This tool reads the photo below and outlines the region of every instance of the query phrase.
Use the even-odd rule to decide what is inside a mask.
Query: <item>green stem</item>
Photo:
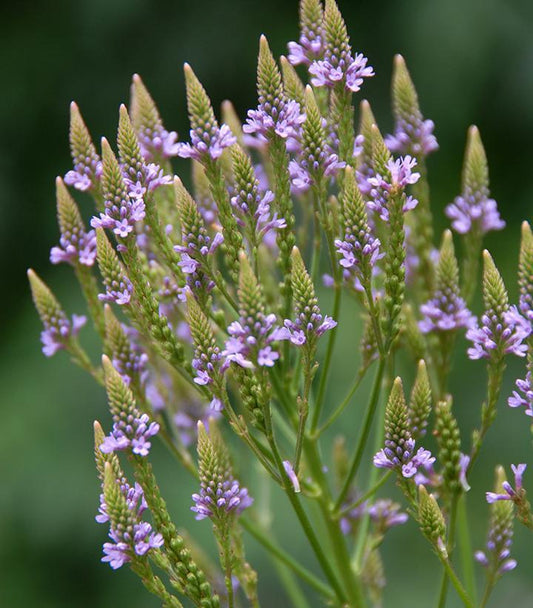
[[[75,267],[75,273],[84,295],[87,302],[89,311],[93,324],[103,343],[106,338],[105,321],[102,303],[98,298],[98,285],[91,268],[78,263]]]
[[[362,431],[347,475],[334,507],[336,511],[340,509],[348,494],[352,482],[356,474],[362,458],[369,436],[374,416],[379,400],[383,375],[385,368],[385,358],[380,358],[371,395],[366,411]]]
[[[448,577],[466,608],[474,608],[474,604],[458,578],[448,558],[439,553],[439,557],[444,567]]]
[[[322,582],[311,572],[304,567],[289,554],[275,543],[271,534],[266,534],[253,522],[250,519],[242,517],[240,522],[244,529],[250,534],[274,556],[275,558],[288,567],[298,576],[320,594],[330,599],[334,599],[335,595],[330,587]]]
[[[448,538],[447,543],[448,559],[450,559],[453,551],[455,531],[457,510],[458,495],[454,495],[452,499],[450,511],[450,515],[448,527]],[[446,570],[444,570],[441,582],[438,603],[438,608],[444,608],[446,603],[447,594],[449,578]]]
[[[367,500],[376,493],[379,488],[383,486],[393,473],[393,471],[389,470],[364,494],[358,499],[356,501],[345,507],[336,513],[336,517],[340,519],[354,509]]]
[[[343,400],[331,415],[329,419],[315,432],[316,437],[318,437],[334,423],[348,405],[359,386],[370,366],[368,365],[359,371],[354,383]]]
[[[477,603],[477,594],[474,567],[473,553],[470,535],[470,530],[468,522],[466,503],[466,495],[463,493],[459,499],[458,506],[457,520],[458,524],[458,543],[461,565],[466,588],[475,606]]]

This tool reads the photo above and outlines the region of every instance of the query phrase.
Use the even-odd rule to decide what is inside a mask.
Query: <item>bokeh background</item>
[[[156,607],[127,569],[114,573],[98,561],[105,531],[94,522],[98,490],[92,462],[92,422],[96,416],[107,422],[103,392],[61,354],[48,361],[40,354],[40,326],[30,300],[24,271],[31,265],[52,286],[69,312],[82,307],[70,269],[48,265],[48,251],[58,238],[55,218],[54,177],[70,169],[68,146],[68,104],[75,98],[95,139],[115,134],[119,104],[128,100],[130,76],[138,71],[156,100],[168,128],[187,134],[182,62],[190,61],[217,107],[224,98],[232,99],[241,116],[256,103],[255,66],[259,34],[266,34],[276,55],[286,52],[286,41],[297,39],[297,0],[199,0],[195,2],[179,0],[23,0],[0,7],[0,261],[1,267],[0,330],[0,605],[8,607]],[[531,219],[533,204],[533,6],[529,0],[381,0],[371,1],[339,0],[355,47],[367,55],[377,74],[363,88],[385,133],[391,128],[389,87],[393,54],[402,52],[418,89],[424,116],[434,119],[441,150],[428,160],[435,212],[440,228],[447,226],[442,209],[457,194],[466,130],[470,123],[479,125],[490,163],[492,191],[509,226],[486,241],[506,277],[513,297],[520,220]],[[433,604],[438,581],[429,550],[410,524],[391,532],[385,559],[389,586],[384,606],[423,608]],[[484,544],[486,510],[482,491],[491,485],[493,464],[530,461],[531,445],[526,416],[505,407],[503,398],[497,425],[489,435],[484,453],[486,468],[477,472],[470,503],[474,517],[472,528],[474,547]],[[519,527],[513,552],[520,562],[516,571],[505,576],[494,595],[493,605],[533,606],[531,535]],[[174,469],[160,448],[155,448],[155,466],[176,520],[207,538],[209,524],[195,523],[189,510],[192,484]],[[483,365],[461,358],[454,376],[458,418],[470,429],[477,419],[484,380]],[[260,586],[268,605],[291,606],[276,587],[273,570],[264,564],[261,549],[249,542],[250,560],[266,573]],[[340,342],[341,362],[335,369],[331,400],[338,399],[353,369],[354,335],[346,334]],[[292,551],[306,556],[281,502],[276,526]],[[522,369],[513,361],[507,373],[503,396]],[[348,416],[345,425],[355,436],[357,421]],[[525,482],[533,489],[533,474],[528,470]],[[82,337],[96,354],[88,331]],[[449,605],[457,605],[452,592]]]

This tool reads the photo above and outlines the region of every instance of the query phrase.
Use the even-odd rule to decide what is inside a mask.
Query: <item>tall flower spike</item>
[[[323,25],[325,41],[324,59],[313,62],[309,68],[309,72],[312,76],[311,83],[318,87],[324,86],[333,87],[341,83],[345,89],[355,93],[359,91],[363,83],[363,79],[374,75],[373,67],[367,65],[368,59],[361,53],[357,53],[353,56],[345,23],[339,10],[335,0],[326,0]]]
[[[225,148],[232,146],[237,141],[227,124],[223,124],[220,128],[216,120],[210,100],[206,92],[190,66],[186,62],[184,69],[187,92],[187,106],[191,128],[190,133],[191,143],[178,143],[178,155],[183,158],[192,158],[204,163],[209,159],[216,159],[221,156]]]
[[[239,514],[253,502],[246,488],[240,486],[239,482],[234,478],[228,452],[215,424],[212,420],[209,425],[209,434],[202,422],[198,422],[198,445],[200,492],[192,496],[195,505],[190,509],[197,514],[195,519],[199,520],[209,517],[218,525],[226,523],[228,519]]]
[[[458,266],[454,251],[452,232],[447,229],[443,236],[436,273],[436,287],[432,298],[419,308],[424,317],[419,324],[422,333],[455,331],[462,327],[469,328],[476,320],[468,309],[464,300],[460,295]]]
[[[304,107],[305,101],[305,86],[293,66],[286,57],[282,56],[281,55],[280,60],[283,82],[283,88],[286,95],[289,99],[292,99],[299,103],[300,107]]]
[[[105,378],[105,384],[111,413],[113,417],[113,425],[112,432],[105,439],[100,448],[102,452],[107,453],[124,450],[130,450],[140,456],[146,456],[149,452],[151,445],[149,439],[159,432],[159,423],[150,421],[148,414],[140,412],[137,408],[132,392],[106,355],[102,355],[102,362]]]
[[[518,281],[520,294],[519,301],[520,312],[533,324],[533,235],[530,226],[527,222],[523,222],[521,233],[521,242],[518,271]]]
[[[445,489],[451,494],[456,494],[461,491],[461,488],[467,491],[469,487],[462,473],[462,463],[461,444],[459,426],[452,412],[452,407],[451,400],[438,402],[435,411],[435,429],[434,433],[437,438],[439,449],[438,460],[442,467],[442,472]]]
[[[369,103],[367,100],[362,100],[360,107],[360,117],[358,134],[355,140],[357,147],[354,151],[354,155],[356,162],[356,177],[359,188],[364,196],[369,196],[372,186],[368,181],[368,179],[375,176],[375,171],[373,165],[373,135],[377,132],[372,127],[377,123]],[[379,134],[379,129],[376,134]]]
[[[214,283],[207,273],[210,266],[210,256],[224,240],[222,234],[218,232],[212,240],[208,234],[201,216],[196,204],[179,179],[175,177],[175,192],[182,233],[182,244],[174,247],[181,255],[180,267],[187,278],[187,284],[193,293],[200,301],[204,301],[214,286]]]
[[[91,190],[97,192],[99,191],[99,180],[102,173],[102,164],[96,152],[95,148],[88,130],[79,111],[77,104],[73,101],[70,106],[70,132],[69,134],[71,153],[74,165],[74,169],[67,172],[64,178],[66,184],[75,188],[81,191]]]
[[[488,167],[486,155],[477,127],[471,126],[468,132],[462,179],[462,194],[455,198],[454,202],[447,206],[445,211],[447,216],[451,219],[453,229],[460,234],[473,233],[481,235],[493,230],[501,230],[505,225],[499,214],[496,201],[490,197]]]
[[[477,325],[468,330],[466,336],[473,344],[468,350],[468,354],[471,359],[488,358],[498,359],[510,353],[523,357],[527,351],[527,347],[523,342],[530,332],[530,325],[516,310],[509,307],[507,291],[500,275],[488,251],[484,251],[483,287],[484,313],[481,318],[481,328]]]
[[[330,317],[321,315],[312,280],[306,268],[298,248],[294,247],[292,251],[292,268],[291,277],[294,302],[294,308],[296,316],[295,321],[285,319],[284,324],[287,331],[287,338],[294,344],[298,346],[304,345],[311,358],[314,356],[317,338],[324,334],[328,330],[337,327],[337,322]]]
[[[114,367],[128,386],[140,384],[145,375],[146,365],[148,362],[148,357],[146,353],[141,350],[139,346],[132,341],[126,332],[124,327],[118,320],[113,313],[110,306],[106,304],[104,309],[106,338],[105,344],[106,348],[106,352],[110,358]],[[131,332],[133,328],[128,328]]]
[[[103,544],[104,553],[103,562],[109,562],[112,569],[118,569],[126,563],[134,561],[139,557],[145,556],[151,550],[163,546],[163,538],[161,534],[153,532],[150,524],[142,519],[142,513],[147,509],[141,486],[137,484],[133,487],[129,486],[126,482],[115,478],[111,464],[106,461],[104,470],[103,489],[101,500],[100,513],[106,513],[97,517],[98,522],[109,521],[110,527],[109,537],[112,541]]]
[[[395,55],[392,84],[393,111],[395,122],[393,135],[388,135],[385,139],[388,148],[393,152],[404,155],[408,154],[418,158],[424,157],[438,149],[438,142],[433,134],[434,124],[432,120],[424,120],[420,110],[417,93],[402,55]]]
[[[98,217],[92,217],[91,226],[95,228],[110,228],[119,237],[125,238],[133,231],[136,223],[145,217],[145,205],[142,198],[135,196],[131,196],[124,180],[120,166],[107,140],[103,137],[102,142],[103,172],[102,183],[105,202],[105,211]]]
[[[130,303],[133,292],[133,285],[127,276],[123,266],[110,242],[102,229],[96,229],[97,247],[97,259],[99,268],[102,275],[106,291],[105,293],[98,296],[100,300],[108,302],[113,302],[119,305],[125,305]]]
[[[69,320],[55,297],[51,291],[32,269],[29,269],[27,273],[30,284],[33,300],[40,318],[44,326],[44,330],[41,333],[42,350],[45,356],[49,357],[55,354],[59,350],[64,349],[68,349],[72,341],[86,322],[86,316],[73,315],[72,320]]]
[[[300,34],[298,43],[292,41],[288,43],[288,61],[293,65],[309,65],[314,61],[321,58],[324,49],[323,12],[322,4],[321,0],[300,0],[299,15],[300,13]]]
[[[62,179],[58,176],[56,183],[57,214],[60,231],[60,245],[52,248],[50,252],[50,261],[54,264],[65,262],[75,265],[80,264],[87,266],[92,266],[96,258],[96,237],[94,229],[86,232],[78,207],[66,188]]]
[[[132,198],[141,199],[145,204],[150,193],[161,186],[170,185],[173,180],[172,176],[164,174],[161,168],[153,162],[147,165],[142,155],[138,139],[128,113],[126,106],[122,104],[119,111],[119,123],[117,140],[121,165],[125,183]]]
[[[493,584],[504,573],[513,569],[517,566],[516,560],[510,557],[510,550],[512,545],[514,510],[513,502],[509,500],[495,500],[489,505],[490,518],[488,536],[485,551],[476,551],[475,560],[487,569],[487,577]],[[496,495],[501,493],[506,482],[504,467],[498,466],[496,470],[496,477],[494,491]]]
[[[282,218],[278,219],[277,213],[271,213],[271,204],[274,199],[274,194],[269,190],[262,192],[250,158],[242,148],[236,145],[232,150],[232,162],[234,181],[234,194],[231,199],[231,203],[237,214],[237,221],[244,226],[246,235],[251,249],[256,249],[268,232],[286,227],[286,221]]]
[[[345,162],[341,161],[326,142],[326,131],[324,127],[323,120],[311,87],[307,85],[305,93],[305,111],[306,119],[302,126],[300,143],[301,148],[296,160],[290,161],[289,170],[291,175],[293,192],[298,193],[306,192],[312,185],[320,185],[325,177],[334,177],[338,171],[346,166]]]
[[[233,362],[244,368],[263,367],[272,367],[279,358],[279,353],[271,347],[271,343],[281,339],[286,339],[286,330],[278,326],[276,314],[265,314],[262,289],[246,257],[243,253],[240,258],[241,267],[239,281],[239,320],[231,323],[228,328],[229,337],[221,354],[225,357],[225,366]]]
[[[192,366],[196,373],[194,380],[196,384],[204,386],[209,385],[214,395],[209,406],[215,411],[220,411],[223,405],[220,397],[225,390],[222,376],[221,363],[222,356],[216,342],[210,322],[192,296],[188,294],[187,301],[188,308],[187,319],[194,343],[194,357],[192,361]]]
[[[131,111],[132,121],[138,137],[143,157],[150,161],[167,159],[177,155],[178,149],[176,142],[178,134],[174,131],[167,131],[164,127],[155,103],[139,75],[134,74],[131,89]]]
[[[300,128],[305,118],[297,101],[287,99],[283,89],[281,73],[272,54],[265,36],[261,36],[257,73],[258,108],[254,110],[249,110],[247,120],[243,128],[245,134],[258,136],[261,141],[265,142],[275,135],[287,141],[287,146],[293,144],[298,137]]]
[[[343,268],[344,276],[357,290],[370,290],[372,273],[377,261],[385,255],[380,252],[380,240],[374,237],[370,228],[363,198],[356,182],[353,170],[349,167],[345,172],[341,198],[345,230],[344,240],[336,239],[335,244],[338,253],[342,256],[339,263]]]
[[[387,403],[385,415],[385,448],[379,451],[374,457],[373,462],[376,467],[394,469],[405,478],[410,478],[414,476],[420,466],[428,466],[436,460],[427,449],[421,448],[415,453],[415,441],[412,437],[409,426],[408,412],[401,379],[397,377],[394,383]]]
[[[415,440],[425,435],[432,403],[432,396],[430,383],[426,365],[424,360],[420,360],[418,364],[417,373],[410,397],[408,413],[409,424],[412,436]]]

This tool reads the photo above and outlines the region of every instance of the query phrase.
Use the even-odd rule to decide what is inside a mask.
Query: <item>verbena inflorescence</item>
[[[130,104],[120,106],[117,145],[103,138],[98,150],[75,102],[71,106],[70,143],[74,167],[56,181],[59,243],[51,249],[50,261],[71,265],[87,302],[88,314],[68,316],[52,292],[32,269],[28,273],[34,301],[44,327],[41,340],[46,357],[64,349],[106,389],[112,421],[107,433],[95,422],[95,458],[102,489],[97,522],[110,526],[102,560],[116,570],[127,563],[165,607],[260,606],[259,575],[246,558],[243,531],[257,540],[282,568],[287,605],[307,608],[312,592],[325,606],[381,606],[386,577],[380,549],[393,528],[413,519],[443,569],[437,605],[444,608],[450,584],[465,607],[485,606],[498,579],[518,564],[511,554],[514,519],[533,529],[533,520],[524,485],[525,463],[512,466],[514,486],[498,466],[494,490],[485,493],[489,509],[486,547],[472,554],[466,506],[468,493],[484,493],[487,488],[470,487],[469,476],[484,454],[481,446],[496,417],[507,358],[514,355],[525,361],[525,370],[507,404],[533,417],[533,238],[529,224],[523,223],[518,268],[519,303],[513,305],[493,258],[483,247],[483,236],[505,225],[490,194],[487,159],[477,127],[468,130],[460,194],[444,209],[452,228],[436,239],[425,158],[439,149],[432,121],[423,117],[412,81],[402,56],[395,57],[392,83],[393,133],[382,135],[369,103],[356,97],[375,72],[362,52],[353,48],[335,0],[300,0],[300,39],[289,43],[287,56],[276,62],[265,37],[260,39],[257,78],[258,105],[244,114],[225,101],[219,119],[201,82],[188,64],[184,64],[190,132],[185,142],[165,128],[153,99],[138,74],[133,77]],[[188,504],[198,520],[211,520],[221,568],[210,566],[192,540],[183,538],[171,519],[148,459],[156,437],[199,486]],[[459,428],[455,409],[477,406],[448,390],[454,359],[486,360],[488,381],[476,429]],[[276,539],[271,522],[291,508],[316,563],[300,563],[287,543]],[[360,341],[340,403],[334,403],[329,383],[341,352],[335,347],[341,331]],[[101,340],[103,356],[96,364],[79,341],[79,332],[89,317]],[[485,587],[480,604],[472,565],[476,559],[485,569]],[[414,377],[409,393],[397,375],[399,355]],[[171,160],[175,156],[191,160],[191,174],[175,175]],[[270,503],[265,488],[272,483],[286,494],[285,504]],[[74,190],[90,194],[95,207],[78,209]],[[328,454],[328,434],[347,421]],[[365,406],[364,376],[375,375]],[[481,285],[482,307],[473,303],[477,285]],[[470,343],[466,352],[455,344],[460,335]],[[394,480],[399,490],[394,501],[387,496]],[[351,328],[355,310],[362,331]],[[131,480],[121,468],[127,459]],[[90,227],[82,219],[91,212]]]

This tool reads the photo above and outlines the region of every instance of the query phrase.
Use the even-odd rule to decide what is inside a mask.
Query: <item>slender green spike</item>
[[[415,440],[425,435],[432,403],[432,396],[430,383],[426,365],[424,360],[420,360],[418,364],[417,373],[410,397],[409,406],[409,423],[412,436]]]
[[[133,288],[124,268],[103,229],[97,227],[96,231],[97,245],[97,261],[106,289],[105,299],[109,301],[113,301],[121,305],[130,303]]]
[[[30,284],[33,300],[40,318],[46,329],[49,326],[58,326],[64,321],[68,322],[67,317],[58,301],[52,292],[48,287],[38,276],[32,269],[28,269],[27,273]]]
[[[285,56],[281,56],[280,61],[283,80],[283,87],[287,97],[296,101],[300,104],[300,108],[304,106],[305,86],[291,63],[287,59]]]
[[[402,444],[409,439],[411,435],[409,427],[408,412],[407,406],[404,394],[403,385],[401,378],[397,377],[394,382],[386,407],[385,416],[385,436],[398,444]]]
[[[184,67],[185,80],[187,93],[187,105],[190,122],[193,130],[199,129],[203,131],[210,131],[211,127],[219,125],[217,124],[211,102],[204,88],[196,76],[189,64],[185,62]]]
[[[306,31],[310,30],[314,32],[319,29],[322,25],[324,15],[323,14],[323,9],[321,0],[301,0],[299,7],[299,18],[301,31],[305,33]]]
[[[260,39],[260,44],[257,71],[257,90],[260,103],[268,103],[277,106],[284,95],[281,73],[272,54],[266,37],[263,34]]]
[[[436,286],[437,290],[451,290],[455,295],[460,296],[459,279],[459,270],[457,261],[455,254],[452,234],[450,230],[446,230],[443,235],[440,251],[439,260],[436,271]]]
[[[509,306],[508,294],[501,276],[489,252],[486,250],[483,251],[483,260],[484,264],[483,269],[483,298],[485,310],[493,312],[501,319]]]
[[[102,158],[103,166],[102,183],[105,200],[116,202],[125,201],[129,199],[128,191],[124,181],[122,172],[118,161],[106,138],[102,138]]]
[[[438,460],[442,467],[442,472],[445,488],[451,496],[460,492],[462,487],[461,482],[461,444],[460,433],[457,421],[452,412],[452,407],[451,400],[438,402],[435,411],[435,434],[439,448]]]
[[[372,125],[378,124],[373,113],[369,102],[366,99],[361,101],[360,106],[360,116],[358,134],[363,137],[362,148],[363,146],[363,151],[360,157],[360,161],[371,162],[373,146],[372,141],[373,141],[372,134]]]
[[[383,590],[386,585],[384,566],[379,550],[377,548],[371,550],[365,558],[362,569],[362,581],[367,589],[372,602],[376,606],[380,606],[382,603]]]
[[[260,285],[252,269],[248,259],[244,252],[241,252],[240,261],[239,287],[238,291],[239,305],[239,315],[243,318],[255,318],[260,314],[264,314],[264,306],[262,290]]]
[[[343,56],[351,51],[350,46],[350,42],[347,30],[346,25],[335,0],[326,0],[325,5],[323,24],[327,47],[333,50],[337,56]]]
[[[434,496],[428,493],[424,485],[419,485],[418,512],[418,520],[423,534],[438,552],[446,552],[444,541],[446,533],[446,527],[444,517],[440,508]]]
[[[388,161],[391,159],[391,154],[387,147],[380,131],[376,124],[372,124],[370,131],[370,135],[372,144],[372,164],[375,172],[381,174],[382,176],[389,175],[389,170],[387,166]]]
[[[417,93],[402,55],[398,54],[394,56],[392,84],[393,113],[396,121],[412,122],[414,117],[421,119]]]
[[[62,179],[59,176],[56,180],[56,191],[57,213],[58,222],[61,234],[68,240],[73,236],[76,238],[81,233],[85,233],[85,227],[76,203],[70,194]]]
[[[121,479],[125,476],[120,466],[118,457],[114,452],[108,453],[102,452],[100,448],[105,439],[105,434],[99,422],[95,421],[93,425],[94,433],[94,451],[96,466],[100,480],[103,481],[105,468],[106,463],[110,463],[115,479]]]
[[[78,175],[78,177],[83,176],[87,181],[81,189],[92,189],[98,192],[99,186],[98,178],[100,170],[100,159],[97,153],[89,132],[76,103],[73,101],[70,105],[70,124],[69,137],[71,153],[74,165],[74,170]],[[67,183],[71,183],[67,174]]]
[[[302,147],[306,156],[311,156],[318,160],[324,154],[326,147],[326,134],[321,115],[312,87],[308,85],[305,90],[305,101],[304,105],[305,109],[306,119],[302,127]]]
[[[120,160],[125,167],[127,171],[132,177],[136,177],[138,172],[142,170],[144,163],[136,133],[125,105],[121,104],[119,112],[119,121],[117,141],[118,145]]]
[[[524,313],[533,309],[533,235],[530,226],[527,222],[523,222],[521,232],[521,241],[518,270],[518,282],[520,293],[520,310]]]
[[[475,192],[488,198],[489,179],[488,164],[484,146],[483,146],[478,128],[474,124],[468,129],[467,141],[464,160],[462,178],[462,184],[463,192]]]
[[[131,90],[131,102],[130,106],[131,118],[136,131],[141,133],[148,132],[153,133],[163,128],[162,120],[156,105],[153,99],[138,73],[133,75]]]
[[[125,383],[122,377],[114,367],[110,359],[106,355],[102,355],[102,365],[104,370],[105,384],[110,410],[113,416],[120,416],[126,413],[132,413],[136,411],[136,404],[135,399],[131,390]]]
[[[125,497],[121,490],[119,482],[118,484],[111,462],[104,462],[103,488],[103,492],[106,509],[106,514],[108,515],[110,523],[112,529],[121,529],[129,523],[128,519],[128,508]]]

